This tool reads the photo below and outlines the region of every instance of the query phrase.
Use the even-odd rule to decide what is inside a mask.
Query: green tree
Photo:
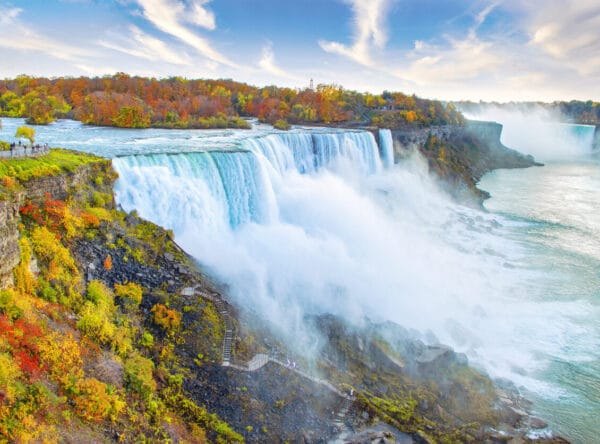
[[[31,144],[33,144],[35,140],[35,129],[30,127],[24,126],[22,126],[16,129],[15,137],[19,138],[20,137],[25,138],[29,140]]]

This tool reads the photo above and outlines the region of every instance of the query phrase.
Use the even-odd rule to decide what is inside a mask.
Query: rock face
[[[526,156],[503,145],[500,140],[503,125],[493,122],[470,121],[464,126],[436,126],[421,128],[412,128],[392,131],[396,159],[402,158],[412,149],[417,149],[428,161],[429,169],[450,185],[450,193],[459,200],[464,201],[473,200],[480,205],[489,195],[484,191],[477,189],[476,184],[486,172],[499,168],[522,168],[538,165],[531,156]]]
[[[107,160],[82,166],[73,172],[33,179],[22,184],[21,190],[12,192],[5,200],[0,200],[0,289],[4,288],[13,283],[13,269],[19,263],[20,253],[18,240],[20,235],[16,227],[20,221],[19,208],[28,201],[36,203],[40,202],[47,198],[64,200],[70,198],[78,202],[89,202],[93,200],[94,193],[103,193],[109,201],[104,203],[109,208],[114,207],[112,188],[116,176],[111,167],[111,162]],[[97,180],[100,176],[103,180]]]
[[[0,289],[4,288],[13,283],[13,277],[12,273],[13,269],[19,262],[20,252],[18,240],[19,234],[17,227],[18,221],[20,220],[19,209],[23,196],[19,194],[14,200],[0,201]]]

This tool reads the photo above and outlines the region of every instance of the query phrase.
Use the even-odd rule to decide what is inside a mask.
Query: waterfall
[[[394,152],[392,135],[390,129],[379,129],[379,142],[381,149],[381,158],[383,163],[386,168],[393,166],[394,162]]]
[[[141,215],[177,232],[194,225],[213,228],[223,231],[224,227],[235,228],[251,223],[267,224],[278,218],[279,211],[275,197],[275,183],[280,182],[287,173],[315,174],[321,170],[334,167],[339,162],[347,162],[361,174],[368,175],[381,171],[382,167],[376,142],[372,134],[365,131],[340,131],[333,133],[297,133],[275,134],[244,139],[238,150],[128,156],[115,158],[112,162],[122,178],[116,185],[116,191],[120,204],[127,209],[137,209]]]
[[[342,131],[333,133],[296,133],[272,134],[262,137],[246,139],[242,143],[242,148],[264,156],[275,170],[281,174],[288,170],[293,169],[302,174],[315,172],[323,168],[331,167],[335,162],[342,160],[350,162],[363,173],[372,174],[379,172],[383,168],[374,136],[368,131]]]

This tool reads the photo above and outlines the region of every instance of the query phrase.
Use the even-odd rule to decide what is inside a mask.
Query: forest
[[[0,116],[26,118],[29,124],[47,124],[59,118],[72,118],[87,124],[128,128],[160,127],[165,128],[248,128],[250,124],[243,118],[254,117],[284,130],[291,124],[312,125],[370,125],[389,128],[454,124],[464,124],[464,118],[453,105],[396,92],[384,92],[380,95],[347,90],[337,85],[319,85],[314,88],[295,89],[270,86],[260,88],[228,79],[212,80],[191,80],[179,77],[161,79],[141,77],[118,73],[112,76],[71,78],[63,77],[49,79],[21,75],[14,79],[0,80]]]

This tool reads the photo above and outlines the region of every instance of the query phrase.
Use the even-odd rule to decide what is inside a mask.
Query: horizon
[[[165,78],[176,76],[192,79],[230,79],[260,87],[273,85],[301,89],[313,84],[337,84],[345,89],[378,94],[386,90],[446,101],[545,102],[598,99],[600,93],[600,44],[600,7],[590,0],[576,2],[563,0],[532,3],[524,0],[486,1],[346,0],[279,2],[275,0],[114,0],[102,2],[95,0],[14,1],[0,0],[0,57],[11,62],[0,71],[2,78],[13,78],[21,74],[44,77],[100,77],[121,72],[134,76]]]

